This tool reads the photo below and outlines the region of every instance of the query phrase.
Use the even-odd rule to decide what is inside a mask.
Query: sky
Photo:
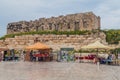
[[[77,13],[89,12],[91,11],[96,15],[101,17],[101,29],[120,29],[120,25],[119,27],[120,21],[120,4],[119,6],[120,0],[0,0],[0,37],[6,34],[7,33],[6,28],[7,30],[7,24],[13,22],[23,21],[28,21],[37,19],[45,17],[46,18],[54,16],[56,17],[60,15],[74,14]]]

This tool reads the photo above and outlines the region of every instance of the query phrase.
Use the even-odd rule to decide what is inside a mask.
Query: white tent
[[[99,42],[101,41],[97,41],[95,42],[82,47],[80,48],[89,49],[112,49],[112,47],[107,46],[101,43]]]
[[[80,48],[87,49],[97,49],[97,50],[98,51],[98,49],[113,49],[112,47],[107,46],[103,44],[99,41],[97,41],[95,42],[82,47]],[[98,68],[99,71],[99,62],[97,62]],[[99,53],[97,52],[97,54]]]

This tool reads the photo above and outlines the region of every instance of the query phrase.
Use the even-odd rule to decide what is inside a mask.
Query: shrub
[[[82,35],[91,34],[93,32],[91,31],[33,31],[29,32],[21,33],[12,34],[8,34],[0,38],[0,40],[2,40],[6,38],[14,38],[16,36],[29,35],[40,34],[38,35],[46,34],[50,34],[61,35],[65,34],[63,35]]]
[[[120,40],[120,30],[110,30],[106,31],[102,31],[106,34],[106,41],[110,44],[118,44]]]

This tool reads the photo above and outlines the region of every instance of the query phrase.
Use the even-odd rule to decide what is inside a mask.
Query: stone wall
[[[64,16],[55,17],[47,18],[41,18],[37,20],[33,21],[24,21],[9,23],[7,26],[7,34],[16,33],[22,32],[37,31],[55,31],[53,30],[60,31],[68,31],[83,30],[93,30],[100,29],[100,17],[95,15],[93,12],[87,12],[85,13],[71,14]]]
[[[19,36],[15,36],[15,38],[7,38],[4,40],[0,40],[0,46],[6,46],[10,48],[23,49],[24,49],[25,46],[31,45],[35,43],[37,41],[41,42],[45,44],[46,44],[52,48],[54,49],[52,50],[59,50],[61,48],[69,47],[73,47],[76,49],[74,50],[79,50],[81,47],[82,46],[86,45],[95,41],[99,38],[102,42],[106,44],[105,37],[106,37],[104,33],[100,33],[98,37],[98,34],[82,35],[68,35],[70,36],[64,35],[51,35],[53,34],[49,35],[27,35]]]

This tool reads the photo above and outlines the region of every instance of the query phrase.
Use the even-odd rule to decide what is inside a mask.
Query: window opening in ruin
[[[26,27],[25,31],[28,32],[29,32],[29,27]]]
[[[70,28],[70,23],[67,24],[68,28],[69,30]]]
[[[44,26],[41,26],[41,29],[44,30]]]
[[[44,25],[44,23],[41,23],[41,25]]]
[[[34,43],[40,42],[39,41],[38,37],[37,36],[34,41]]]
[[[87,21],[84,21],[83,23],[83,27],[86,28],[87,28],[88,24]]]
[[[12,29],[14,28],[14,25],[11,25],[7,28]]]
[[[69,34],[67,34],[67,37],[69,37]]]
[[[55,23],[54,25],[55,27],[55,31],[58,31],[58,25],[57,27]]]
[[[79,22],[75,22],[74,25],[75,23],[75,31],[78,30],[79,30]]]
[[[52,23],[49,23],[49,29],[52,30]]]
[[[38,31],[38,26],[36,26],[36,31]]]

